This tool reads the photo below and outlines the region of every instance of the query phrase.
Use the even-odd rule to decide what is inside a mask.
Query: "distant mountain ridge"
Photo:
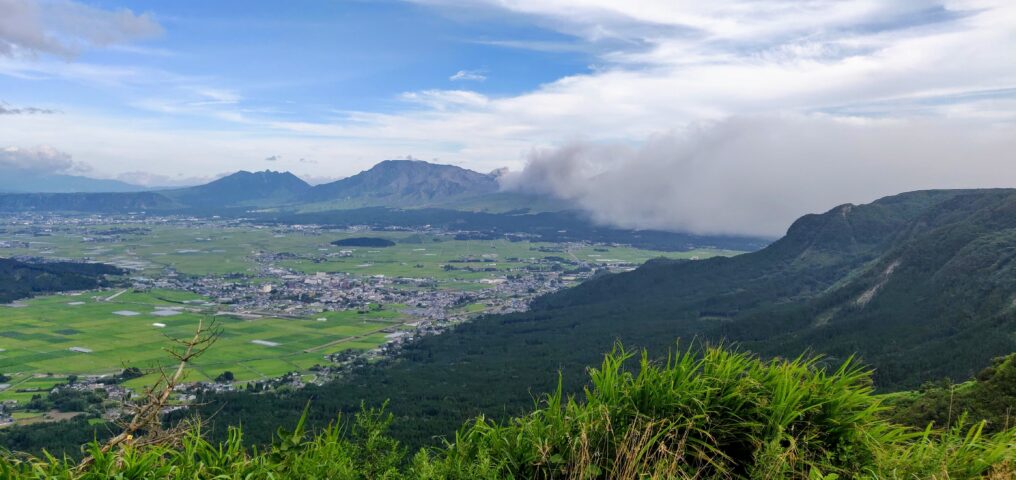
[[[181,207],[180,205],[164,195],[154,192],[127,192],[123,193],[36,193],[0,194],[0,212],[62,212],[113,213],[151,211],[172,211]]]
[[[391,207],[432,205],[438,203],[496,193],[499,189],[496,177],[455,166],[435,164],[417,160],[385,160],[367,170],[341,180],[312,187],[303,198],[308,202],[343,201],[360,206],[387,206]]]
[[[191,207],[200,206],[224,206],[281,204],[296,201],[311,188],[309,184],[291,173],[267,170],[258,172],[240,171],[203,185],[160,192],[164,195],[180,203]]]
[[[372,207],[405,208],[443,208],[476,211],[525,211],[535,209],[545,211],[564,210],[568,205],[558,199],[500,191],[497,172],[484,174],[452,165],[444,165],[415,160],[385,160],[369,169],[338,181],[312,186],[292,173],[267,170],[258,172],[240,171],[203,185],[150,192],[103,192],[92,197],[90,192],[50,191],[54,196],[37,196],[40,192],[16,192],[27,195],[22,198],[8,198],[6,202],[0,202],[0,209],[10,211],[9,207],[42,211],[117,212],[144,208],[160,211],[254,207],[259,208],[280,208],[310,211]],[[150,195],[139,196],[138,193],[151,193],[161,198],[156,199]]]
[[[13,171],[7,170],[0,173],[0,193],[103,193],[136,192],[148,190],[148,188],[116,180],[104,179],[97,179],[83,176],[59,174]]]

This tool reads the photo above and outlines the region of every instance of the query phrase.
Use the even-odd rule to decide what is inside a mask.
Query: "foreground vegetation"
[[[762,361],[748,354],[717,348],[682,352],[662,362],[652,362],[644,352],[638,360],[618,347],[596,368],[589,369],[590,385],[580,398],[565,398],[561,389],[544,397],[534,411],[501,424],[481,418],[462,427],[452,443],[413,454],[386,433],[394,417],[380,409],[363,409],[349,422],[336,422],[316,435],[308,433],[302,420],[293,431],[279,430],[272,446],[262,449],[247,447],[242,428],[233,428],[224,442],[208,442],[199,426],[152,445],[140,434],[106,450],[96,442],[88,446],[86,462],[50,456],[35,457],[10,453],[0,459],[0,471],[7,478],[570,478],[790,478],[825,479],[848,478],[1011,478],[1016,472],[1016,429],[985,435],[982,424],[966,425],[961,421],[949,430],[911,429],[885,420],[880,399],[872,393],[870,373],[849,361],[833,371],[821,368],[816,358]]]

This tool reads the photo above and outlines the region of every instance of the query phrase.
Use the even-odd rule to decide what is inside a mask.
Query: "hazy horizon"
[[[627,227],[676,229],[701,233],[777,234],[800,215],[914,189],[1016,186],[1016,173],[1007,157],[1016,145],[1016,4],[999,0],[758,2],[604,2],[596,0],[313,2],[286,9],[273,2],[215,3],[154,3],[0,0],[0,169],[80,175],[150,186],[197,185],[238,170],[286,170],[316,184],[350,176],[384,159],[414,158],[486,172],[508,166],[508,188],[570,199],[604,222]]]

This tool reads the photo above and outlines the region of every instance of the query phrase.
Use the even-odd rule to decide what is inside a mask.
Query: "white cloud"
[[[484,81],[488,78],[482,71],[474,70],[460,70],[448,78],[453,81]]]
[[[581,140],[559,148],[533,150],[523,171],[502,175],[502,185],[505,189],[548,194],[574,201],[601,222],[632,228],[650,228],[712,234],[782,235],[793,220],[806,212],[821,212],[846,202],[865,203],[883,196],[920,189],[1016,186],[1016,169],[1012,168],[1011,152],[1016,151],[1016,127],[985,129],[978,123],[932,119],[915,121],[846,119],[813,116],[736,117],[675,132],[655,135],[636,145],[604,144]]]
[[[66,173],[71,174],[87,172],[92,168],[86,164],[73,161],[71,155],[49,146],[42,145],[34,147],[24,148],[12,146],[0,148],[0,169],[36,173]]]
[[[126,43],[160,34],[163,29],[147,14],[138,15],[126,9],[112,11],[89,6],[69,0],[40,1],[36,0],[0,0],[0,55],[14,56],[52,54],[64,57],[72,57],[86,49]]]

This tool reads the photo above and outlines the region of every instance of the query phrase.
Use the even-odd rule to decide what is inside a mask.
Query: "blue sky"
[[[463,88],[495,96],[518,94],[565,76],[586,72],[594,58],[572,38],[504,15],[488,15],[478,9],[465,17],[454,11],[397,1],[301,1],[280,9],[277,1],[145,2],[145,10],[163,31],[126,46],[84,50],[68,62],[160,72],[152,78],[133,79],[111,88],[100,80],[69,77],[42,81],[0,76],[0,88],[7,103],[51,105],[55,108],[65,104],[128,115],[139,114],[137,106],[155,98],[201,101],[202,92],[209,92],[206,101],[216,101],[215,93],[235,97],[251,112],[265,111],[277,118],[320,121],[349,110],[391,112],[409,108],[398,95],[417,90]],[[498,45],[498,41],[543,42],[566,46],[572,41],[576,48],[549,52]],[[123,6],[114,1],[89,4],[113,11]],[[184,119],[192,124],[213,119],[198,116]]]
[[[237,170],[286,169],[317,183],[353,174],[383,159],[413,157],[487,171],[506,166],[515,171],[510,187],[552,193],[602,211],[609,223],[715,232],[777,233],[798,214],[915,188],[1013,186],[1016,173],[1007,157],[1016,138],[1016,4],[1009,0],[715,0],[600,0],[182,1],[0,0],[0,167],[79,173],[151,185],[194,184]],[[706,197],[731,215],[698,217],[688,205]],[[793,180],[801,171],[811,171],[809,183]],[[872,168],[894,174],[872,176]]]

